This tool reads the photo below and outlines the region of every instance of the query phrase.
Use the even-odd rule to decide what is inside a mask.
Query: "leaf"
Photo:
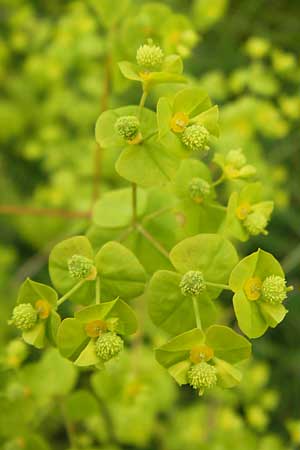
[[[71,422],[83,421],[92,416],[99,416],[99,408],[98,403],[94,396],[88,391],[83,389],[81,389],[72,393],[66,398],[65,403],[65,411],[67,416]]]
[[[192,117],[193,116],[207,109],[211,106],[211,102],[208,96],[207,92],[200,88],[196,87],[189,87],[179,91],[174,97],[173,110],[174,113],[179,112],[183,112]]]
[[[242,221],[237,218],[236,211],[239,204],[239,196],[237,192],[233,192],[230,196],[228,203],[226,216],[223,224],[220,229],[220,233],[226,237],[234,237],[242,242],[247,240],[249,238],[249,234],[243,225]]]
[[[224,360],[232,364],[245,360],[251,356],[251,345],[249,341],[242,336],[235,332],[230,328],[225,326],[219,325],[213,325],[207,329],[206,334],[206,341],[207,345],[213,349],[216,357],[220,359]]]
[[[96,354],[94,341],[91,338],[90,340],[83,350],[81,352],[74,362],[75,367],[76,366],[83,367],[96,365],[101,364],[101,360],[99,358]]]
[[[93,210],[93,220],[96,225],[106,228],[119,228],[127,226],[132,222],[132,190],[129,188],[125,188],[104,193],[100,199],[96,203]],[[145,213],[147,197],[146,192],[141,189],[138,189],[137,194],[137,217],[139,217]]]
[[[37,300],[43,299],[50,303],[52,307],[56,308],[57,300],[57,294],[54,289],[44,284],[33,281],[28,277],[21,286],[18,295],[17,304],[26,303],[31,303],[34,307]]]
[[[127,304],[120,299],[115,300],[110,302],[101,303],[96,305],[89,306],[75,313],[75,318],[83,323],[87,323],[92,321],[97,320],[112,318],[119,318],[120,320],[117,326],[117,332],[120,334],[129,335],[135,333],[137,328],[137,321],[135,313],[133,309]]]
[[[260,311],[258,303],[254,301],[249,301],[243,291],[239,291],[234,295],[233,300],[233,304],[235,313],[238,323],[240,329],[247,337],[252,338],[257,338],[263,335],[268,327],[268,325],[265,320]]]
[[[119,296],[125,300],[135,298],[143,293],[146,279],[145,270],[132,252],[122,245],[116,242],[109,242],[103,246],[97,254],[95,260],[98,273],[101,279],[101,298],[107,301],[108,300],[114,299]]]
[[[191,364],[189,361],[185,360],[171,366],[168,369],[169,374],[172,376],[179,385],[187,384],[188,383],[187,378],[187,373],[189,369]]]
[[[116,170],[122,177],[143,187],[148,187],[166,184],[171,181],[175,175],[181,160],[184,156],[181,145],[178,145],[177,138],[170,133],[170,136],[165,136],[168,142],[159,141],[153,137],[137,145],[127,145],[121,154],[116,164]]]
[[[172,117],[172,111],[171,106],[168,99],[164,97],[162,97],[158,100],[157,107],[157,118],[159,133],[159,139],[160,139],[168,133],[170,132],[170,121]]]
[[[174,54],[172,55],[167,55],[165,59],[162,66],[162,71],[171,73],[180,74],[183,72],[183,63],[181,57],[178,55]]]
[[[174,247],[170,253],[170,259],[176,269],[183,274],[191,270],[198,270],[203,272],[204,278],[207,282],[220,283],[227,283],[231,271],[238,261],[238,257],[235,249],[229,241],[216,234],[207,234],[203,233],[183,240]],[[207,286],[207,293],[213,298],[217,297],[221,290]]]
[[[276,275],[284,277],[284,273],[279,262],[269,253],[260,249],[241,260],[233,270],[230,276],[229,283],[230,288],[235,292],[243,289],[246,281],[250,278],[255,277],[259,277],[263,281],[267,276],[272,275]]]
[[[155,350],[155,355],[157,360],[160,364],[166,368],[169,368],[180,362],[188,359],[190,354],[190,350],[194,347],[198,345],[203,343],[205,337],[203,332],[199,328],[194,328],[169,340],[168,342]]]
[[[216,105],[203,112],[194,117],[193,122],[203,125],[209,132],[212,136],[219,137],[220,132],[219,125],[219,110],[217,105]]]
[[[149,313],[151,319],[155,325],[173,335],[181,333],[195,327],[196,323],[193,305],[192,298],[188,296],[184,296],[181,292],[179,285],[181,279],[180,275],[173,272],[163,270],[155,273],[150,281],[147,294]],[[205,328],[214,323],[216,316],[216,310],[214,305],[205,292],[198,296],[197,300],[202,326]]]
[[[211,183],[211,176],[210,171],[206,165],[202,162],[194,159],[186,159],[181,162],[180,167],[174,179],[175,190],[176,194],[179,198],[190,198],[189,189],[189,185],[190,181],[194,178],[199,178],[203,179],[209,183]],[[197,205],[192,201],[195,206],[200,206]]]
[[[242,374],[238,369],[227,362],[226,361],[215,358],[215,365],[217,369],[218,384],[222,387],[225,388],[231,388],[235,386],[241,382],[242,378]]]
[[[277,326],[284,318],[288,312],[286,308],[281,304],[275,305],[264,302],[260,302],[260,310],[266,321],[269,325],[269,326],[273,328]]]
[[[76,236],[63,241],[56,245],[51,252],[49,258],[49,272],[52,283],[61,294],[65,294],[78,283],[78,280],[71,277],[68,268],[68,261],[74,254],[81,255],[92,260],[94,259],[93,250],[89,241],[85,236]],[[95,298],[95,281],[87,281],[69,298],[76,302],[84,304],[89,303]]]
[[[147,82],[148,86],[153,86],[158,84],[167,83],[187,83],[187,79],[182,75],[177,73],[169,72],[150,72],[149,76],[147,78]]]
[[[127,61],[122,61],[118,63],[119,68],[124,77],[130,80],[135,81],[139,81],[141,82],[142,80],[139,74],[137,66]]]
[[[56,311],[51,311],[51,313],[47,321],[46,322],[46,335],[52,345],[56,346],[56,342],[58,330],[59,326],[61,322],[61,319],[59,315]]]
[[[45,344],[45,322],[43,321],[44,322],[39,322],[31,329],[22,333],[22,336],[25,342],[39,349],[43,348]]]
[[[63,357],[71,359],[76,359],[87,344],[89,339],[85,332],[84,325],[80,321],[73,318],[65,318],[62,322],[58,330],[57,339],[57,344],[60,352]]]

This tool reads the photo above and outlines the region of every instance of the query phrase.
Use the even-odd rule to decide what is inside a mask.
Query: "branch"
[[[0,214],[7,215],[21,215],[53,217],[60,217],[69,219],[80,218],[84,218],[88,219],[92,216],[90,211],[69,211],[61,209],[55,209],[32,207],[28,206],[14,205],[0,205]]]

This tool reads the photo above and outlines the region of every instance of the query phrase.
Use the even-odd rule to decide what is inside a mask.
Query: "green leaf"
[[[73,318],[65,318],[62,322],[58,330],[57,339],[57,343],[60,353],[66,358],[72,359],[76,359],[87,344],[90,338],[86,334],[84,326],[80,321]]]
[[[173,109],[173,113],[180,112],[185,112],[188,116],[192,117],[197,114],[207,109],[211,106],[211,102],[208,96],[207,92],[200,88],[196,87],[189,87],[179,91],[174,98]]]
[[[227,213],[221,228],[220,227],[220,231],[224,236],[233,237],[241,241],[245,241],[249,238],[249,234],[243,225],[242,221],[238,219],[237,214],[236,216],[236,211],[239,205],[239,195],[237,192],[233,192],[230,196],[228,203],[227,209]]]
[[[75,366],[84,367],[90,366],[97,365],[101,364],[101,360],[99,358],[96,354],[94,341],[91,338],[90,340],[83,350],[81,352],[74,362]]]
[[[150,281],[147,293],[148,304],[150,317],[154,324],[164,330],[173,335],[181,333],[195,327],[196,325],[195,315],[193,307],[192,297],[182,295],[179,285],[181,278],[179,274],[172,272],[163,270],[155,273]],[[202,325],[204,329],[216,321],[216,310],[214,305],[206,293],[197,296],[197,301]]]
[[[206,165],[202,162],[194,159],[187,159],[181,162],[180,167],[174,179],[175,190],[176,194],[179,198],[190,198],[189,191],[189,184],[192,179],[197,177],[203,179],[209,183],[211,183],[211,176],[210,171]],[[192,204],[196,207],[200,205],[196,205],[191,199]],[[212,190],[213,195],[214,193],[213,188]]]
[[[62,294],[66,293],[78,283],[78,280],[71,277],[68,268],[68,261],[75,254],[84,256],[92,260],[94,259],[94,254],[90,243],[85,236],[77,236],[63,241],[56,245],[51,252],[49,258],[49,272],[51,280],[56,289]],[[90,303],[95,297],[95,281],[87,281],[69,298],[73,301],[84,304]]]
[[[164,137],[167,141],[160,140],[158,143],[157,137],[153,137],[137,145],[127,145],[121,154],[116,164],[116,170],[122,177],[143,187],[148,187],[166,184],[171,181],[175,175],[181,160],[185,155],[183,152],[182,147],[178,142],[177,137],[171,134]]]
[[[172,111],[170,103],[168,99],[164,97],[162,97],[158,100],[157,107],[157,118],[159,134],[159,139],[160,139],[168,133],[170,132],[170,121],[172,117]]]
[[[96,225],[106,228],[120,228],[130,224],[132,220],[132,190],[128,188],[105,192],[95,205],[93,211],[93,220]],[[138,189],[137,194],[137,216],[140,217],[145,212],[146,206],[147,196],[145,191],[141,189]]]
[[[177,73],[169,72],[150,72],[147,78],[147,85],[149,86],[153,86],[158,84],[167,83],[187,83],[187,79],[182,75]]]
[[[219,325],[213,325],[207,329],[206,334],[206,341],[207,345],[213,349],[216,357],[223,360],[227,361],[229,363],[234,364],[250,357],[251,353],[251,345],[249,341],[242,336],[235,332],[230,328],[225,326]]]
[[[45,345],[45,322],[43,321],[44,322],[39,322],[31,329],[22,333],[22,336],[25,342],[39,349],[43,348]]]
[[[233,300],[233,304],[235,313],[238,323],[240,329],[244,333],[250,338],[257,338],[263,335],[268,327],[268,325],[265,320],[261,313],[258,303],[255,301],[249,301],[243,291],[239,291],[234,295]]]
[[[215,365],[217,369],[218,384],[222,387],[225,388],[231,388],[235,386],[241,382],[242,378],[242,374],[237,368],[233,366],[229,363],[223,360],[218,360],[220,359],[215,358]]]
[[[33,281],[28,277],[21,286],[18,295],[17,303],[30,303],[35,306],[36,301],[43,299],[50,303],[52,307],[56,308],[57,300],[57,294],[54,289],[44,284]]]
[[[101,296],[103,300],[109,300],[114,299],[119,296],[125,300],[135,298],[143,293],[146,279],[146,275],[144,269],[138,260],[132,252],[122,245],[116,242],[109,242],[103,246],[97,254],[95,260],[98,273],[101,279]]]
[[[249,278],[255,277],[259,277],[263,281],[267,276],[272,275],[277,275],[283,277],[285,276],[280,264],[274,257],[274,256],[269,253],[260,249],[241,260],[233,270],[230,276],[229,283],[230,288],[235,292],[238,292],[239,290],[243,290],[245,283]]]
[[[65,405],[65,410],[66,414],[70,421],[74,422],[86,420],[88,417],[95,416],[99,415],[99,408],[98,403],[94,396],[90,392],[86,390],[81,389],[72,393],[66,398]]]
[[[187,378],[187,374],[191,364],[190,361],[185,360],[180,362],[179,362],[168,368],[169,373],[175,380],[179,385],[187,384],[188,383]]]
[[[181,57],[178,55],[174,54],[172,55],[167,55],[165,59],[162,66],[162,71],[171,73],[180,74],[183,72],[183,63]]]
[[[195,328],[175,337],[170,340],[165,344],[155,350],[155,355],[157,360],[160,364],[166,368],[169,368],[180,362],[188,359],[190,354],[190,350],[194,347],[203,343],[205,337],[203,332],[199,328]]]
[[[118,63],[119,68],[124,77],[130,80],[135,81],[139,81],[141,82],[142,80],[139,74],[138,67],[134,64],[131,63],[127,61],[122,61]]]
[[[216,234],[202,234],[185,239],[175,246],[170,253],[170,259],[176,269],[183,274],[191,270],[198,270],[203,272],[204,277],[207,282],[219,283],[223,284],[227,282],[231,271],[238,261],[238,257],[235,249],[229,241]],[[207,287],[208,294],[213,298],[217,297],[221,290],[215,288]]]
[[[61,322],[61,319],[59,315],[56,311],[51,311],[50,315],[47,321],[46,322],[46,335],[52,345],[56,346],[56,342],[58,330],[59,326]]]
[[[193,119],[193,123],[201,124],[202,125],[208,130],[210,134],[216,137],[219,137],[220,132],[219,125],[219,110],[217,105],[216,105],[199,114],[195,117]]]
[[[269,326],[273,328],[277,326],[284,318],[286,315],[288,311],[282,304],[275,305],[264,302],[260,302],[260,310],[265,319]]]
[[[83,323],[87,323],[96,320],[106,319],[113,318],[118,318],[117,329],[116,331],[120,334],[129,335],[135,333],[137,329],[137,321],[135,313],[131,307],[120,299],[115,300],[110,302],[101,303],[97,305],[93,305],[85,308],[75,313],[75,318]]]

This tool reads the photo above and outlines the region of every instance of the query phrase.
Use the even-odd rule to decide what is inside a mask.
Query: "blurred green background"
[[[300,127],[300,60],[299,37],[300,5],[297,0],[174,0],[155,2],[136,0],[50,0],[0,0],[0,228],[0,343],[1,347],[0,398],[0,447],[6,450],[95,449],[113,450],[124,449],[202,450],[253,449],[265,450],[296,449],[300,444],[300,304],[299,299],[300,231]],[[289,314],[282,324],[254,343],[254,358],[239,389],[229,392],[218,392],[200,400],[185,389],[179,390],[154,361],[150,348],[161,339],[147,320],[145,342],[138,351],[130,350],[111,378],[104,374],[79,373],[53,350],[40,354],[21,345],[11,329],[7,324],[19,284],[27,276],[48,282],[47,257],[52,245],[66,237],[85,232],[89,222],[84,216],[99,193],[119,186],[121,182],[113,169],[117,154],[103,152],[100,165],[94,139],[94,125],[102,109],[138,102],[139,92],[118,72],[117,61],[134,58],[137,47],[150,35],[167,53],[176,52],[182,56],[190,80],[204,87],[221,109],[221,138],[216,146],[219,152],[242,146],[251,163],[257,166],[267,193],[276,202],[267,237],[253,239],[239,247],[240,253],[250,252],[260,246],[272,252],[283,264],[289,282],[295,289],[288,302]],[[158,88],[151,98],[153,106],[161,92]]]

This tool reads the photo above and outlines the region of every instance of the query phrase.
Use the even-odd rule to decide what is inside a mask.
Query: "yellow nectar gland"
[[[182,112],[179,112],[175,113],[171,120],[170,125],[171,129],[176,133],[180,133],[184,131],[189,122],[189,118],[186,113]]]
[[[224,171],[228,179],[231,179],[238,178],[240,174],[240,170],[238,169],[237,169],[231,165],[227,165],[224,167]]]
[[[261,279],[258,277],[253,277],[249,279],[248,279],[245,284],[244,286],[244,290],[247,297],[249,301],[255,301],[259,299],[261,295],[261,291],[262,283]]]
[[[150,79],[151,72],[146,71],[143,71],[139,72],[139,74],[140,78],[144,81],[149,81]]]
[[[212,359],[214,357],[214,353],[213,349],[205,345],[198,345],[200,346],[193,347],[190,352],[190,361],[195,364],[197,364],[204,361],[208,361]]]
[[[249,202],[242,202],[236,209],[236,216],[241,220],[245,220],[248,215],[251,211],[251,206]]]
[[[90,337],[95,338],[99,336],[102,332],[106,332],[108,328],[106,322],[102,320],[96,320],[86,324],[85,328],[86,334]]]
[[[128,140],[127,143],[131,145],[136,145],[140,143],[141,143],[141,142],[143,138],[142,139],[142,134],[139,132],[132,140]]]
[[[35,306],[37,312],[39,317],[42,319],[45,319],[49,317],[51,311],[51,307],[50,303],[46,300],[42,299],[36,301]]]

